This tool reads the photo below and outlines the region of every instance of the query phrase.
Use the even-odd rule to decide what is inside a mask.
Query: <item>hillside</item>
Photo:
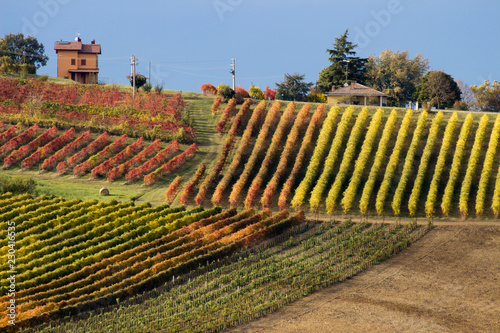
[[[301,105],[296,106],[292,103],[276,102],[270,107],[263,104],[255,105],[246,110],[244,106],[229,112],[230,116],[222,114],[221,119],[233,117],[233,123],[226,121],[226,141],[213,168],[197,198],[197,203],[233,206],[305,209],[315,214],[380,216],[451,217],[468,217],[491,218],[499,215],[500,183],[497,179],[500,159],[497,149],[500,127],[500,117],[476,113],[434,112],[353,107],[333,107]]]
[[[424,238],[424,258],[438,247],[451,255],[436,261],[458,260],[452,249],[437,246],[440,241],[458,246],[456,242],[480,243],[485,236],[484,230],[465,227],[444,238],[423,237],[437,224],[436,230],[453,230],[462,226],[496,226],[500,205],[500,157],[497,148],[500,135],[500,118],[493,114],[415,111],[400,109],[249,100],[237,105],[234,100],[217,105],[213,96],[187,92],[140,93],[134,100],[125,87],[103,86],[61,85],[39,80],[0,79],[0,187],[8,183],[17,192],[29,177],[38,183],[33,193],[0,193],[0,254],[3,258],[2,279],[10,277],[8,269],[15,270],[17,322],[29,331],[50,332],[154,331],[219,331],[266,316],[306,296],[332,286],[343,289],[344,282],[367,270],[376,272],[382,262]],[[0,288],[0,303],[11,302],[7,285]],[[465,270],[476,259],[463,255]],[[454,238],[468,230],[477,237]],[[394,300],[380,299],[377,304],[391,305]],[[111,192],[107,197],[99,194],[104,186]],[[407,252],[388,261],[397,263]],[[410,313],[421,305],[407,305]],[[7,316],[0,323],[9,328]],[[401,271],[416,259],[408,259]],[[413,295],[411,287],[402,297]],[[491,269],[477,265],[478,271]]]
[[[129,198],[160,203],[168,185],[178,175],[182,176],[180,187],[185,187],[202,163],[206,169],[182,203],[239,207],[261,207],[276,210],[288,208],[305,210],[316,215],[346,215],[445,218],[469,217],[492,218],[500,213],[500,184],[499,177],[500,155],[497,151],[500,124],[495,114],[414,111],[355,107],[334,107],[315,104],[248,101],[242,105],[221,104],[216,112],[210,112],[214,98],[194,93],[142,94],[131,104],[130,96],[121,89],[47,83],[37,80],[18,81],[4,78],[0,93],[0,115],[5,123],[0,129],[5,145],[12,124],[17,124],[16,135],[22,135],[20,125],[29,126],[37,124],[45,131],[54,124],[62,131],[74,127],[78,134],[90,128],[94,139],[104,130],[116,136],[128,134],[127,145],[140,136],[147,140],[162,139],[162,150],[175,139],[181,142],[179,149],[184,152],[194,140],[197,144],[197,153],[175,172],[157,170],[167,159],[150,169],[147,184],[155,183],[147,190],[136,187],[132,190],[117,188],[114,193],[123,192]],[[28,171],[22,174],[39,179],[47,193],[72,195],[60,189],[67,183],[69,187],[78,181],[69,177],[60,178]],[[100,199],[94,188],[110,185],[92,176],[92,184],[79,183],[79,197]],[[12,163],[13,169],[2,173],[10,176],[17,175],[16,163]],[[172,202],[180,203],[180,195],[173,195]],[[147,175],[138,173],[136,181]],[[112,158],[117,153],[103,154]]]

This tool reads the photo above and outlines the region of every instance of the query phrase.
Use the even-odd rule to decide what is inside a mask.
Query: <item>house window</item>
[[[76,65],[76,59],[72,58],[74,59],[71,59],[71,64],[72,66]]]
[[[81,65],[84,66],[86,65],[86,59],[81,59]]]

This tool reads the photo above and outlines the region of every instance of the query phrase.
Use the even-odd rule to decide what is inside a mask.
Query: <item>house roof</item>
[[[81,53],[86,53],[101,54],[101,48],[100,44],[84,44],[80,41],[69,42],[67,41],[57,41],[56,40],[54,50],[55,48],[56,52],[61,51],[77,51]]]
[[[390,97],[390,95],[385,94],[369,87],[364,86],[354,81],[349,85],[336,89],[332,86],[332,91],[328,92],[327,95],[332,96],[375,96]]]

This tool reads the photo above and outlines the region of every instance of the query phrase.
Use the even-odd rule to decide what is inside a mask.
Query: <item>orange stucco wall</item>
[[[58,71],[57,76],[62,78],[66,78],[73,79],[78,82],[85,83],[89,82],[89,78],[92,74],[97,81],[97,73],[73,73],[73,74],[68,70],[85,69],[98,69],[98,55],[89,53],[79,53],[78,51],[60,50],[58,52]],[[82,59],[86,59],[86,64],[82,66]],[[74,65],[72,65],[72,59],[76,60]]]

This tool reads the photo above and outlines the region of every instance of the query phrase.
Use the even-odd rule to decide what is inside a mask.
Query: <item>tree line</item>
[[[448,108],[465,110],[500,111],[500,83],[496,81],[486,81],[481,85],[469,86],[460,80],[455,80],[451,75],[439,70],[430,70],[429,61],[419,53],[413,58],[409,57],[408,51],[398,51],[384,50],[377,56],[370,55],[367,59],[357,56],[356,49],[358,45],[348,40],[348,29],[343,34],[336,38],[332,48],[326,50],[330,64],[321,70],[317,82],[305,82],[305,74],[284,74],[284,81],[276,83],[276,90],[266,87],[265,92],[252,84],[248,92],[239,86],[234,92],[229,86],[220,87],[201,91],[221,94],[226,100],[235,97],[242,103],[244,98],[275,99],[295,101],[326,102],[326,94],[334,89],[339,88],[354,81],[389,95],[388,105],[403,107],[410,101],[417,101],[424,107],[428,109],[435,107],[439,109]],[[47,64],[48,58],[45,54],[45,46],[32,36],[25,37],[22,33],[16,34],[10,33],[0,39],[0,73],[22,74],[35,74],[37,69]],[[150,91],[152,87],[147,83],[147,78],[139,74],[136,78],[136,85],[143,85],[145,91]]]
[[[355,50],[357,46],[348,40],[348,29],[342,35],[336,38],[332,49],[326,50],[330,64],[320,71],[317,82],[304,82],[305,75],[295,74],[286,74],[283,83],[276,83],[277,88],[277,98],[287,100],[312,101],[319,102],[328,92],[354,82],[362,84],[389,95],[388,106],[404,106],[411,101],[417,101],[424,107],[428,109],[435,107],[439,109],[450,108],[464,110],[500,111],[500,83],[496,81],[492,82],[486,81],[480,86],[475,85],[470,87],[461,80],[455,80],[451,75],[439,70],[430,70],[429,61],[418,53],[413,59],[409,56],[408,51],[398,51],[384,50],[377,56],[371,55],[367,58],[358,57]],[[320,96],[315,100],[311,100],[311,96]]]

